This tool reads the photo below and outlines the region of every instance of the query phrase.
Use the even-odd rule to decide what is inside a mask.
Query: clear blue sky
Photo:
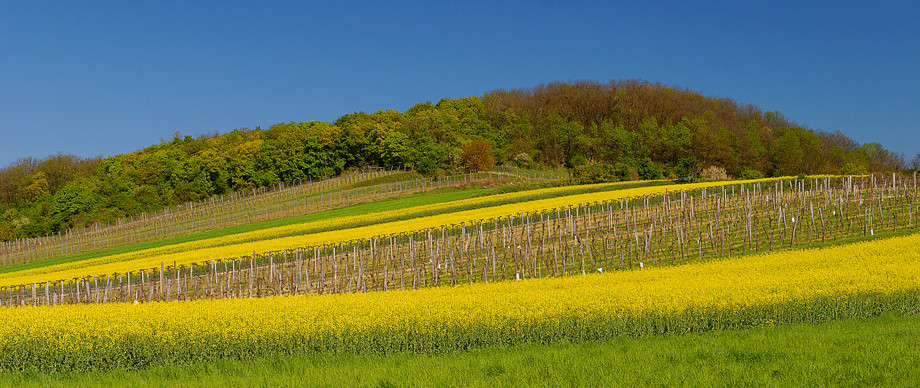
[[[26,156],[42,157],[58,152],[87,156],[106,156],[129,152],[158,142],[177,131],[192,135],[293,121],[332,121],[343,114],[389,108],[402,111],[419,102],[482,94],[500,88],[530,87],[554,81],[642,78],[783,112],[789,118],[812,129],[840,130],[861,143],[876,141],[911,159],[920,149],[920,8],[915,2],[766,2],[746,3],[645,2],[641,5],[620,5],[613,2],[500,2],[486,1],[390,2],[14,1],[0,0],[0,167]]]

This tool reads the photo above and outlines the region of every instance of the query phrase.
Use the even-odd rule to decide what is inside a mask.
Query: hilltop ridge
[[[43,158],[24,158],[0,171],[0,241],[59,232],[69,228],[159,209],[165,206],[251,188],[313,179],[367,166],[410,167],[426,175],[485,169],[497,163],[529,168],[564,166],[573,169],[576,180],[589,181],[670,178],[697,173],[712,166],[724,169],[729,176],[750,178],[802,174],[850,174],[906,170],[905,158],[876,143],[860,144],[838,131],[833,133],[806,129],[776,112],[722,98],[707,97],[697,92],[639,80],[626,80],[603,83],[593,81],[557,82],[526,89],[496,90],[477,96],[420,103],[403,112],[384,110],[346,114],[332,123],[315,121],[282,123],[267,128],[241,129],[195,137],[176,133],[172,139],[131,153],[103,158],[83,158],[62,153]]]

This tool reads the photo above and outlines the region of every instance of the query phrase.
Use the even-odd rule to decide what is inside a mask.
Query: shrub
[[[627,164],[623,163],[617,163],[615,166],[618,179],[622,181],[632,181],[639,180],[640,176],[635,168]]]
[[[624,163],[616,163],[612,165],[607,163],[591,163],[577,166],[571,169],[571,177],[574,182],[578,184],[586,184],[612,182],[636,180],[640,178],[637,173],[636,169]]]
[[[867,167],[861,166],[850,162],[846,162],[839,172],[843,175],[863,175],[868,173]]]
[[[417,160],[416,167],[417,172],[425,176],[433,177],[438,175],[438,165],[437,161],[432,158],[426,158],[428,157]]]
[[[662,174],[662,169],[658,166],[652,163],[650,159],[646,158],[642,160],[637,162],[636,165],[637,174],[641,179],[648,180],[660,179]]]
[[[725,180],[730,179],[725,169],[721,167],[715,166],[710,166],[702,171],[700,175],[702,179],[711,180]]]
[[[619,181],[620,171],[613,165],[602,163],[595,163],[577,166],[572,169],[572,179],[579,184],[587,184]]]
[[[533,158],[527,152],[519,153],[513,157],[512,161],[514,165],[520,168],[533,168]]]
[[[567,161],[568,167],[573,168],[588,164],[588,161],[584,156],[577,154],[573,156]]]
[[[741,173],[740,178],[745,180],[758,179],[762,179],[765,177],[763,173],[756,169],[745,168]]]

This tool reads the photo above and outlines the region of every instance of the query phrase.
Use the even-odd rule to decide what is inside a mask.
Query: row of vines
[[[255,252],[250,256],[226,259],[203,258],[199,264],[173,265],[163,262],[159,267],[115,274],[99,275],[0,288],[0,304],[6,306],[52,304],[140,302],[381,291],[591,273],[706,260],[814,244],[857,236],[873,236],[876,232],[915,228],[918,196],[916,177],[889,176],[826,178],[727,185],[715,188],[670,193],[663,196],[575,205],[564,208],[542,210],[395,235],[279,251]]]
[[[288,185],[280,184],[273,188],[261,188],[168,208],[151,215],[143,214],[133,218],[121,219],[109,225],[92,225],[84,229],[71,230],[59,235],[0,242],[0,265],[18,264],[102,249],[112,248],[224,228],[237,225],[296,216],[360,203],[364,203],[498,178],[520,179],[520,175],[496,171],[436,177],[432,179],[417,178],[388,180],[387,177],[399,171],[377,169],[351,173],[327,179]],[[372,182],[376,180],[386,181],[363,186],[362,182]],[[553,179],[534,176],[525,179]]]
[[[159,303],[100,303],[0,308],[0,371],[30,371],[53,372],[146,368],[151,366],[310,353],[335,353],[454,352],[484,346],[600,340],[624,336],[688,333],[798,323],[816,323],[852,317],[867,317],[887,313],[920,314],[920,232],[909,235],[807,250],[791,250],[720,260],[598,274],[423,288],[418,290],[261,298],[235,298]]]

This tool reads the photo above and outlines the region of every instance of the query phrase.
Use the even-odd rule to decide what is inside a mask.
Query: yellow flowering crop
[[[504,216],[545,209],[561,208],[573,205],[659,195],[680,190],[690,190],[724,185],[726,182],[704,182],[691,184],[652,186],[610,191],[570,195],[510,204],[483,207],[471,210],[457,211],[436,215],[303,235],[271,238],[293,233],[299,230],[310,230],[366,222],[406,214],[420,214],[443,208],[457,207],[572,189],[568,187],[535,190],[481,197],[398,210],[298,224],[156,248],[119,255],[114,255],[8,273],[0,275],[0,285],[14,285],[55,280],[64,280],[95,274],[124,273],[141,269],[158,268],[161,263],[182,265],[210,260],[241,257],[252,253],[320,245],[421,230]],[[749,183],[779,179],[770,179],[740,181],[732,183]],[[596,187],[610,184],[582,186],[580,187]]]
[[[914,235],[829,248],[755,255],[727,260],[616,273],[391,292],[136,304],[78,305],[0,308],[0,369],[77,370],[134,367],[160,363],[192,362],[227,357],[238,358],[315,351],[350,352],[432,352],[464,349],[475,346],[608,338],[620,335],[637,335],[744,327],[787,322],[815,322],[844,317],[872,315],[887,311],[920,312],[920,233]]]

